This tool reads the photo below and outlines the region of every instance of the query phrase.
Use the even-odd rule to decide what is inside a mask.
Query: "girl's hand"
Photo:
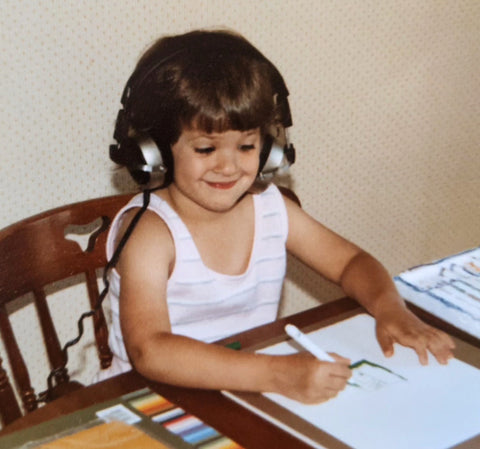
[[[447,364],[449,359],[453,357],[454,342],[447,334],[427,324],[422,321],[406,308],[402,307],[389,311],[382,311],[376,318],[376,333],[378,341],[386,357],[392,356],[394,352],[394,343],[398,343],[404,346],[414,349],[418,356],[419,360],[422,365],[428,365],[428,351],[430,351],[441,364]]]
[[[292,399],[309,404],[321,403],[334,397],[345,388],[348,380],[351,376],[351,371],[349,368],[350,360],[334,354],[329,354],[337,361],[333,362],[326,362],[320,361],[310,354],[303,353],[286,356],[281,356],[284,367],[277,371],[279,383],[277,392]]]

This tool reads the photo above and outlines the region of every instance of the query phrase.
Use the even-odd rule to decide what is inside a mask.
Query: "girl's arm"
[[[121,276],[121,288],[120,309],[121,325],[127,351],[134,366],[143,375],[153,380],[183,386],[200,388],[263,392],[277,392],[303,402],[311,403],[324,401],[334,396],[344,388],[351,374],[346,359],[336,356],[337,363],[320,362],[313,357],[305,354],[286,356],[272,356],[239,352],[213,344],[208,344],[182,336],[172,334],[166,300],[166,287],[168,278],[175,262],[175,250],[171,236],[166,226],[158,216],[147,211],[138,224],[123,251],[117,268]]]
[[[412,347],[417,353],[421,364],[428,363],[427,349],[431,352],[440,363],[446,363],[453,355],[454,343],[448,335],[424,323],[406,308],[405,303],[398,293],[392,279],[386,270],[375,258],[327,228],[311,217],[296,204],[285,198],[289,219],[289,234],[286,248],[294,255],[323,276],[341,286],[346,294],[355,299],[375,317],[377,324],[377,338],[385,356],[393,355],[393,344],[397,342],[405,346]]]

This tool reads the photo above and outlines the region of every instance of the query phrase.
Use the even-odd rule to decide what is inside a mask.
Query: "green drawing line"
[[[408,379],[400,375],[385,367],[375,363],[369,361],[364,359],[361,360],[350,365],[349,368],[353,370],[359,368],[363,365],[368,365],[374,368],[381,369],[398,378],[402,380],[407,381]],[[348,384],[355,387],[361,388],[361,385],[360,385],[354,381],[349,381]]]

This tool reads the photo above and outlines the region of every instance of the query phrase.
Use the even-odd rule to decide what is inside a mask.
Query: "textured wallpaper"
[[[291,171],[291,184],[300,197],[304,208],[324,223],[376,255],[393,275],[411,266],[479,245],[480,137],[480,3],[476,0],[328,0],[160,0],[40,0],[2,0],[0,20],[1,51],[0,178],[0,228],[46,209],[76,201],[133,189],[133,183],[108,160],[108,149],[123,87],[142,50],[159,35],[183,32],[195,28],[227,27],[241,32],[264,52],[282,72],[289,88],[294,125],[289,134],[297,150],[297,161]],[[292,313],[338,296],[340,292],[291,259],[282,313]],[[39,345],[34,313],[27,300],[14,314],[30,363],[37,367],[45,365]],[[62,341],[72,336],[76,316],[86,307],[85,292],[77,290],[53,297],[55,313],[63,322]],[[88,351],[78,350],[71,369],[80,380],[88,381],[96,369],[91,341],[84,341]],[[34,368],[36,389],[44,389],[44,373]]]

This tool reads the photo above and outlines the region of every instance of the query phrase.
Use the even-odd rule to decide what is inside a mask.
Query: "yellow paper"
[[[168,447],[149,436],[141,430],[137,428],[122,422],[112,422],[93,427],[59,439],[49,443],[39,446],[40,449],[140,449],[169,449]]]

